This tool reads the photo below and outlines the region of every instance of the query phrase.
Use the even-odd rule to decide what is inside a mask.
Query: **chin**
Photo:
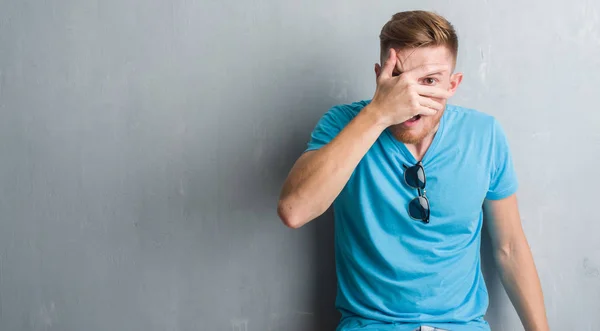
[[[421,130],[418,132],[411,132],[414,130],[396,130],[395,135],[396,139],[406,144],[413,144],[411,145],[417,144],[423,141],[425,137],[427,137],[429,133],[429,132],[425,130]]]
[[[440,117],[435,118],[429,117],[420,117],[415,123],[414,119],[412,123],[403,123],[396,126],[392,128],[392,131],[397,140],[406,144],[417,144],[423,141],[427,137],[434,132],[439,123]]]
[[[406,144],[417,144],[421,142],[431,133],[432,129],[432,125],[429,123],[418,123],[418,125],[414,125],[410,127],[400,124],[396,126],[392,129],[393,134],[397,140]],[[421,118],[420,121],[424,121]]]

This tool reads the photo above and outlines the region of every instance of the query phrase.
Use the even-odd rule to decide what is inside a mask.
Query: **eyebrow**
[[[444,74],[443,73],[443,71],[438,71],[440,72],[435,72],[425,76],[422,77],[425,77],[436,76]]]
[[[421,78],[425,77],[436,76],[442,75],[444,71],[439,71],[421,77]],[[397,76],[402,74],[404,72],[400,71],[396,71],[395,69],[392,73],[393,76]]]

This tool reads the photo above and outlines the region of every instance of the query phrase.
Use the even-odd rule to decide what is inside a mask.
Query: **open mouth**
[[[418,121],[421,117],[421,115],[417,115],[413,117],[406,121],[408,123],[414,123]]]

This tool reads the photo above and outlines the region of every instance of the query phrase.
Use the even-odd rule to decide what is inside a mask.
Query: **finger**
[[[441,103],[429,98],[420,96],[418,101],[420,105],[434,110],[436,111],[440,111],[444,109],[444,105]]]
[[[442,73],[446,72],[450,70],[450,66],[446,64],[425,64],[427,65],[422,65],[406,71],[402,74],[414,79],[417,79],[426,76],[438,73]]]
[[[384,65],[381,76],[385,78],[391,78],[393,74],[393,70],[396,64],[397,59],[395,50],[392,48],[390,48],[389,53],[389,55],[384,64]]]
[[[438,113],[437,111],[431,108],[425,106],[421,106],[419,107],[418,108],[418,113],[419,115],[432,116]]]
[[[433,86],[420,85],[416,85],[415,88],[416,92],[420,95],[426,97],[443,99],[447,99],[451,97],[451,92],[442,88]]]

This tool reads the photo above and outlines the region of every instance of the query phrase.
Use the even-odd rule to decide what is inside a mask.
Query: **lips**
[[[417,115],[404,122],[401,124],[406,128],[408,128],[416,126],[419,124],[422,116],[421,115]]]
[[[418,121],[421,117],[421,115],[417,115],[413,117],[410,119],[406,121],[408,122],[412,122],[410,123]]]

